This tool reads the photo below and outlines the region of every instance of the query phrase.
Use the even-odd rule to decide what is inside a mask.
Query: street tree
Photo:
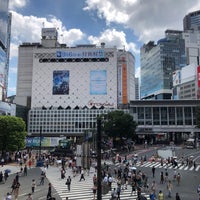
[[[112,140],[114,141],[119,140],[119,144],[122,144],[123,139],[129,139],[133,140],[135,137],[135,132],[137,125],[133,118],[133,116],[128,113],[126,113],[123,111],[116,110],[118,111],[109,112],[108,114],[104,115],[104,121],[103,130],[106,135],[114,139]]]
[[[3,156],[5,152],[9,151],[13,151],[21,149],[25,147],[25,138],[27,134],[26,130],[26,126],[25,123],[21,118],[12,116],[0,116],[0,148],[2,152],[2,154]]]

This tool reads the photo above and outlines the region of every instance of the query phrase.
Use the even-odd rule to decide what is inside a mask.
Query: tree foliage
[[[6,152],[7,151],[13,151],[21,149],[25,147],[25,139],[26,135],[27,135],[25,122],[20,118],[12,116],[0,116],[0,148],[2,152],[2,154]]]
[[[103,128],[106,135],[115,139],[119,137],[121,141],[123,137],[124,138],[134,138],[135,130],[137,126],[136,122],[133,120],[133,116],[123,111],[117,111],[119,110],[111,112],[104,116],[105,120],[104,124],[104,128]]]

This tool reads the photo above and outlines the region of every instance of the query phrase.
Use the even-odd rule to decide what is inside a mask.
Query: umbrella
[[[5,172],[6,173],[11,173],[11,170],[10,169],[6,169]]]

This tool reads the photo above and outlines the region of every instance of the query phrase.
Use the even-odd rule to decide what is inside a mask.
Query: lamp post
[[[97,143],[97,200],[102,200],[102,195],[101,180],[102,179],[101,174],[101,119],[98,118],[97,121],[97,141],[96,139]]]

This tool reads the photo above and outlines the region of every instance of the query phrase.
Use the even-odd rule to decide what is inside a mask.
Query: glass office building
[[[192,12],[185,16],[183,20],[183,25],[184,31],[187,30],[196,29],[200,30],[200,10],[194,12]]]
[[[174,71],[181,68],[186,65],[185,46],[184,40],[182,38],[182,31],[170,30],[165,30],[165,38],[161,39],[155,45],[154,42],[150,42],[144,45],[141,49],[141,99],[171,99],[172,95],[172,75]]]
[[[0,97],[1,100],[5,98],[6,96],[7,87],[8,81],[8,64],[9,58],[8,60],[9,54],[9,50],[10,26],[11,23],[10,22],[11,16],[8,11],[8,5],[9,1],[7,0],[0,0],[0,84],[4,91],[3,92],[2,97]]]

